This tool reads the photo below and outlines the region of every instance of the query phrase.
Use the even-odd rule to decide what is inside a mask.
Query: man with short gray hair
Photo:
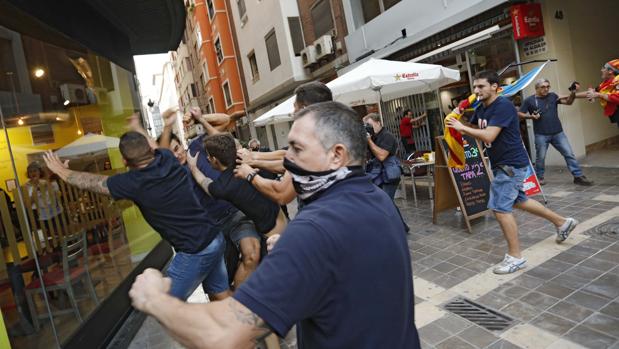
[[[233,296],[223,301],[204,304],[187,304],[169,297],[166,292],[170,283],[156,270],[148,269],[138,277],[129,294],[135,308],[154,316],[184,346],[207,348],[249,348],[255,345],[255,340],[273,332],[282,337],[296,324],[298,348],[396,348],[419,349],[420,343],[414,320],[414,297],[410,256],[403,223],[393,202],[365,176],[363,166],[367,143],[364,130],[354,110],[336,101],[310,105],[298,113],[288,136],[289,148],[285,157],[285,167],[290,172],[295,190],[306,206],[289,224],[272,251],[248,280],[239,287]]]
[[[535,95],[527,97],[523,102],[518,113],[520,119],[532,119],[534,127],[536,154],[535,170],[541,185],[545,184],[545,159],[548,148],[550,144],[564,157],[568,168],[573,175],[575,184],[584,185],[588,186],[594,184],[584,176],[583,172],[576,159],[558,116],[558,104],[571,105],[576,97],[576,92],[579,86],[575,81],[570,88],[570,94],[566,96],[559,96],[555,93],[550,91],[550,83],[548,79],[541,78],[535,84]]]

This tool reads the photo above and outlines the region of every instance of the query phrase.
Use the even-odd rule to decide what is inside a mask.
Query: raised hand
[[[173,127],[176,122],[177,118],[178,107],[176,106],[170,108],[166,110],[161,114],[164,124],[165,127]]]
[[[237,163],[239,162],[238,160],[240,159],[240,162],[243,163],[250,163],[253,159],[252,155],[250,150],[244,148],[242,149],[237,150]]]
[[[192,156],[190,151],[187,151],[187,155],[186,159],[187,163],[190,168],[196,168],[197,166],[197,160],[199,155],[199,151],[198,151]]]
[[[453,117],[448,117],[446,121],[446,125],[447,127],[455,129],[456,131],[460,131],[463,129],[464,125],[458,120]]]
[[[144,130],[138,114],[136,113],[133,114],[127,118],[127,128],[132,131],[140,132],[141,134],[143,130]]]
[[[200,108],[198,107],[192,107],[189,109],[189,113],[196,121],[200,121],[201,117],[202,119],[202,114]]]
[[[235,177],[239,178],[240,179],[245,179],[251,174],[256,172],[256,170],[248,165],[246,164],[240,164],[235,168],[234,173]]]
[[[69,160],[62,162],[58,156],[59,155],[52,153],[54,152],[47,150],[43,156],[43,158],[45,162],[47,167],[53,172],[57,174],[58,174],[66,169],[68,169],[69,165],[68,167]]]

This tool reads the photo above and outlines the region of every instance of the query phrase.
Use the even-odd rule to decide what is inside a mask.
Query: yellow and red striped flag
[[[448,166],[452,168],[464,168],[466,163],[464,148],[464,141],[461,133],[452,128],[448,127],[444,125],[445,131],[444,139],[448,147]],[[453,111],[447,115],[443,122],[446,122],[449,118],[453,118],[459,120],[463,114],[465,110],[470,108],[476,100],[477,96],[473,94],[466,99],[460,102],[457,108],[461,111],[459,115]]]

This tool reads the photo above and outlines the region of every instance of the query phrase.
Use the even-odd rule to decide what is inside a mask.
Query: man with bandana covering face
[[[255,340],[273,332],[282,338],[296,324],[298,348],[397,348],[420,349],[419,337],[414,323],[414,297],[410,256],[403,223],[392,200],[365,176],[363,166],[365,161],[367,142],[364,129],[354,110],[340,103],[326,102],[310,106],[299,112],[288,136],[289,147],[285,160],[286,169],[290,172],[297,194],[305,201],[312,201],[289,224],[276,246],[250,278],[229,299],[205,304],[185,304],[166,295],[169,282],[156,270],[148,269],[138,277],[129,294],[135,308],[155,317],[182,344],[189,347],[216,348],[236,348],[253,347]]]

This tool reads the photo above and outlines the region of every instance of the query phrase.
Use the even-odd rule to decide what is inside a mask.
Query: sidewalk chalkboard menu
[[[451,168],[458,192],[468,216],[474,215],[478,213],[486,211],[489,198],[490,188],[490,179],[488,175],[488,171],[482,158],[481,152],[474,138],[464,135],[464,146],[466,163],[464,169]],[[443,139],[444,149],[447,149],[447,145]]]
[[[435,172],[435,199],[434,220],[436,220],[437,213],[446,209],[460,205],[465,218],[467,226],[471,232],[469,220],[483,215],[488,211],[487,206],[489,198],[490,188],[490,183],[492,176],[489,170],[487,163],[483,158],[479,143],[472,137],[465,135],[463,137],[466,163],[464,169],[450,168],[446,165],[447,163],[448,149],[447,144],[442,137],[437,137],[437,142],[440,149],[440,154],[437,154],[437,160]],[[453,197],[455,191],[457,202]]]

